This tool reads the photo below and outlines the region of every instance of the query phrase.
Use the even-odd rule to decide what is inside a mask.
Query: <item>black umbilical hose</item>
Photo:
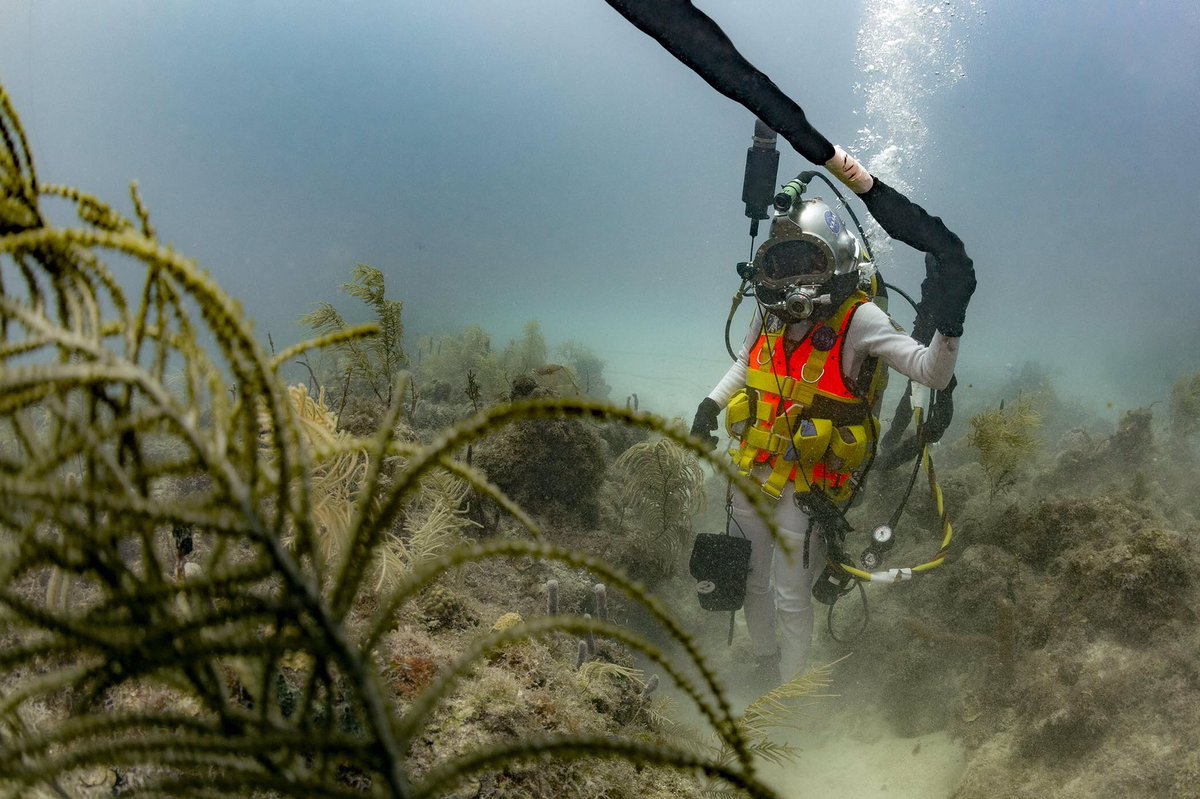
[[[827,618],[827,630],[830,636],[835,642],[842,643],[851,643],[857,640],[866,631],[870,618],[870,614],[868,601],[863,582],[858,580],[858,588],[863,608],[863,619],[858,631],[851,636],[846,638],[839,638],[834,631],[833,618],[832,618],[836,603],[830,604],[828,609]]]
[[[688,0],[605,0],[608,4],[635,26],[651,37],[720,93],[745,107],[779,135],[811,163],[823,165],[835,155],[834,145],[809,123],[801,107],[780,90],[769,77],[757,69],[739,53],[731,41],[717,24]]]

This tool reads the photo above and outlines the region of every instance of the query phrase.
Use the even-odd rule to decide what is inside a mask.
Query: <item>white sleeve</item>
[[[846,374],[856,375],[864,355],[877,357],[890,367],[916,382],[937,389],[946,388],[953,375],[959,350],[959,337],[944,337],[940,332],[936,332],[928,346],[922,345],[898,327],[884,311],[872,302],[860,306],[856,311],[847,334],[847,345],[855,357],[855,363],[847,363]]]
[[[708,396],[724,409],[735,392],[746,385],[749,351],[758,340],[762,325],[761,315],[756,309],[749,329],[736,359]]]

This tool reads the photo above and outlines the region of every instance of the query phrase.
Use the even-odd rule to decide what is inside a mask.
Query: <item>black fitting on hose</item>
[[[763,220],[768,218],[768,206],[771,201],[778,171],[779,153],[776,147],[776,134],[760,120],[756,120],[752,145],[747,151],[742,196],[742,200],[745,204],[745,216],[753,220]]]
[[[823,604],[832,606],[842,597],[854,589],[854,577],[840,565],[852,565],[843,553],[838,553],[838,557],[831,556],[824,569],[813,585],[811,591],[813,599]]]

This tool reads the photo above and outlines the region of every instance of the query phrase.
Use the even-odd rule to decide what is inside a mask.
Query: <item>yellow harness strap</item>
[[[800,437],[800,410],[813,404],[828,358],[833,349],[823,350],[812,348],[797,377],[777,374],[774,367],[775,354],[782,345],[786,327],[782,327],[776,332],[763,332],[764,344],[757,350],[759,363],[750,365],[747,371],[746,382],[748,388],[760,392],[760,399],[755,405],[754,422],[748,424],[742,438],[742,446],[732,453],[735,467],[745,475],[753,468],[760,454],[766,452],[776,457],[772,473],[762,487],[763,491],[778,499],[791,476],[792,469],[820,457],[825,447],[813,457],[809,453],[816,448],[808,436]],[[840,334],[847,317],[864,296],[857,292],[846,299],[838,310],[825,324]],[[739,393],[729,404],[727,420],[729,424],[751,420],[749,398]],[[818,436],[827,445],[829,439],[828,420],[819,420],[822,424]],[[785,416],[776,416],[785,399],[793,403]],[[778,397],[774,402],[764,399],[763,395]],[[804,489],[811,480],[811,475],[806,475]],[[767,361],[760,360],[764,351],[767,355]]]

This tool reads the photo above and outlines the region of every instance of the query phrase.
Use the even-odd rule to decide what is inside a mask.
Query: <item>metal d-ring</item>
[[[810,364],[805,363],[801,368],[799,377],[802,381],[810,385],[814,385],[818,383],[823,376],[824,370],[824,366],[822,365],[816,378],[810,380],[805,376],[805,371]]]

